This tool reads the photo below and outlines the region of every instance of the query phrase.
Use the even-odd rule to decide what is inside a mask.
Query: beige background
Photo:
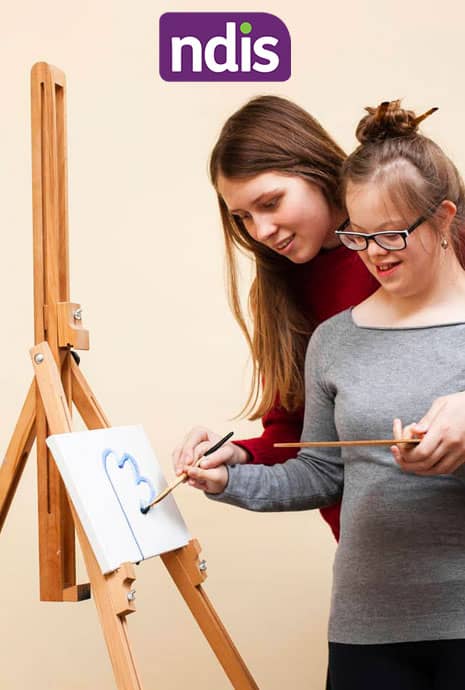
[[[33,340],[29,94],[29,69],[40,59],[62,67],[68,77],[69,197],[72,263],[72,299],[82,303],[92,342],[92,351],[83,354],[81,365],[113,424],[143,423],[169,476],[171,449],[192,424],[203,423],[223,434],[233,428],[237,438],[259,433],[260,423],[229,421],[242,405],[248,384],[248,356],[242,337],[228,310],[224,290],[222,241],[214,197],[207,178],[207,157],[224,119],[251,96],[274,92],[294,99],[319,118],[347,150],[354,146],[353,131],[365,105],[401,96],[419,112],[437,104],[441,110],[425,127],[446,149],[463,170],[465,162],[463,63],[463,3],[390,2],[306,3],[273,0],[239,4],[235,9],[274,12],[287,23],[293,42],[293,76],[283,84],[165,84],[157,70],[157,24],[160,13],[170,10],[232,10],[234,5],[224,0],[200,3],[80,1],[3,2],[0,11],[1,104],[0,159],[2,249],[0,286],[3,332],[0,371],[0,442],[5,449],[32,375],[27,352]],[[176,497],[193,535],[199,537],[209,568],[207,590],[259,684],[265,690],[322,689],[326,663],[326,631],[334,541],[317,513],[260,515],[210,503],[199,493],[182,486]],[[92,602],[72,605],[38,603],[35,469],[32,455],[1,538],[0,603],[0,685],[3,690],[74,690],[115,687]],[[131,635],[145,688],[222,690],[230,686],[157,558],[137,568],[138,613],[130,618]],[[251,269],[244,262],[243,283],[245,296]]]

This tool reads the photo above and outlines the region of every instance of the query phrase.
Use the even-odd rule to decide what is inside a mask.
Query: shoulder
[[[348,308],[343,311],[324,321],[316,328],[311,337],[310,341],[318,342],[331,339],[347,333],[353,326],[352,313],[352,308]]]
[[[343,344],[347,341],[349,333],[354,327],[352,318],[351,309],[347,309],[321,323],[315,330],[310,339],[307,350],[306,361],[306,365],[311,361],[324,368],[332,362],[336,353],[341,350]]]
[[[352,316],[356,323],[363,325],[370,325],[373,323],[379,322],[379,317],[382,316],[383,309],[383,305],[379,298],[380,291],[378,290],[354,307]]]

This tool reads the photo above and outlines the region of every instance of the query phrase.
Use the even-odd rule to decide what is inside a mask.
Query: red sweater
[[[305,264],[296,265],[295,278],[295,287],[302,300],[301,305],[311,317],[319,323],[344,310],[363,301],[380,286],[365,267],[357,253],[350,250],[343,246],[330,250],[323,250],[312,260]],[[273,448],[275,442],[295,442],[300,440],[303,422],[304,407],[300,408],[294,412],[290,413],[280,406],[278,399],[274,406],[262,419],[264,430],[260,437],[234,442],[244,448],[251,454],[253,463],[271,465],[284,462],[295,455],[294,449],[282,448]],[[340,503],[333,506],[321,509],[322,516],[329,524],[336,538],[339,539]]]

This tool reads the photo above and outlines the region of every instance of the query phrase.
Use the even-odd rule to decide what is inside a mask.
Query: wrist
[[[205,491],[206,494],[212,496],[221,495],[225,490],[229,482],[229,470],[227,465],[224,465],[219,468],[221,470],[222,478],[218,480],[207,489]]]
[[[232,444],[235,446],[234,459],[235,464],[244,464],[248,463],[252,461],[252,454],[248,450],[241,446],[234,443]]]

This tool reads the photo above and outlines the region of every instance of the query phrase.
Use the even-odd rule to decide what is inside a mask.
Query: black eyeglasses
[[[407,238],[414,230],[427,220],[427,216],[420,216],[417,220],[406,229],[393,231],[391,230],[381,231],[369,234],[351,231],[350,218],[345,220],[335,233],[346,247],[355,251],[362,251],[368,248],[369,241],[373,240],[382,248],[388,251],[404,250],[407,246]]]

